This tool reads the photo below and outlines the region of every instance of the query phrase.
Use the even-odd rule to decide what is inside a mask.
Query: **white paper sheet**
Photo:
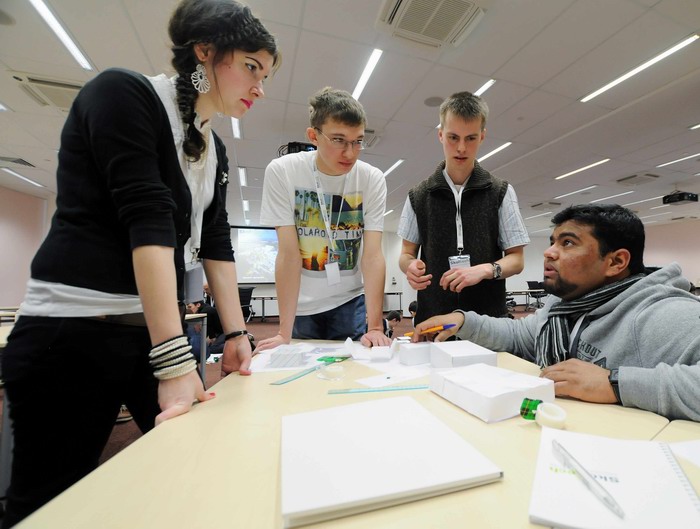
[[[423,377],[429,374],[430,370],[427,366],[421,367],[401,367],[396,370],[387,372],[383,374],[356,380],[360,384],[373,388],[377,388],[389,386],[401,383]]]
[[[675,456],[684,458],[700,468],[700,440],[694,440],[692,441],[670,443],[670,446]]]

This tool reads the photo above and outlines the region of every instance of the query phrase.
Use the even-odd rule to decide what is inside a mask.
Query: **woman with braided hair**
[[[3,374],[15,436],[14,460],[3,529],[12,526],[95,468],[121,405],[126,404],[143,433],[160,422],[187,412],[194,402],[214,397],[205,392],[182,327],[185,263],[201,259],[227,336],[222,371],[249,375],[251,350],[238,297],[237,279],[225,206],[228,163],[222,141],[211,131],[211,120],[216,112],[240,119],[264,93],[263,81],[279,64],[276,41],[248,8],[232,0],[181,0],[169,23],[175,77],[149,77],[123,69],[107,69],[85,85],[76,98],[64,126],[58,158],[56,211],[48,234],[33,261],[25,300],[3,356]],[[58,397],[71,404],[69,412],[51,400]]]

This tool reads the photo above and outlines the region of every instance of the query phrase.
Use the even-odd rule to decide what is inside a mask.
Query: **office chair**
[[[249,322],[255,315],[251,302],[252,294],[255,287],[253,286],[250,287],[246,286],[238,286],[240,302],[245,321]]]
[[[528,310],[531,306],[536,309],[541,308],[543,305],[541,299],[549,295],[545,292],[533,292],[528,295],[535,300],[528,305]],[[532,290],[539,289],[543,289],[543,282],[537,281],[527,281],[528,289]]]

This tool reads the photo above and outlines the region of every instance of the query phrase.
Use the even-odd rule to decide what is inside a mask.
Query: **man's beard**
[[[560,298],[564,299],[578,288],[578,285],[568,282],[558,277],[552,282],[545,279],[543,285],[545,292],[556,296]]]

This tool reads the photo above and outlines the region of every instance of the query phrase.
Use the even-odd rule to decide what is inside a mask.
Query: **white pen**
[[[573,469],[582,482],[593,494],[600,501],[615,514],[623,520],[625,515],[621,507],[604,487],[582,466],[580,462],[573,457],[559,442],[553,439],[552,445],[555,455],[567,466]]]

